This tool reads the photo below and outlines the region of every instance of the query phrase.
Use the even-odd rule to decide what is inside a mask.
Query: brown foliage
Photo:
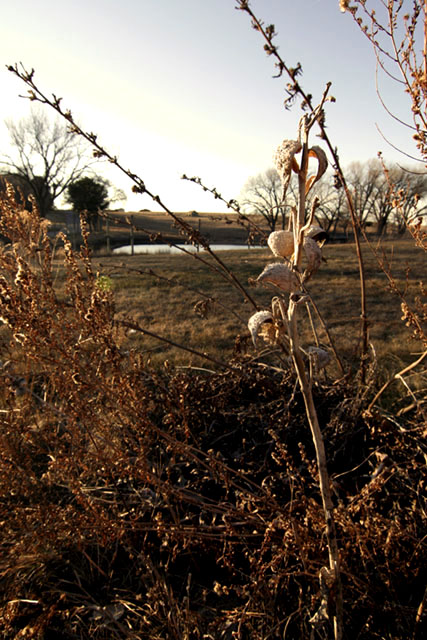
[[[0,621],[3,638],[250,638],[310,637],[310,617],[317,611],[322,597],[317,576],[325,558],[324,522],[312,442],[307,429],[303,402],[291,373],[261,366],[244,356],[229,363],[225,372],[153,370],[137,350],[124,350],[123,329],[116,321],[113,294],[93,271],[87,244],[77,254],[63,236],[66,291],[57,292],[51,243],[46,222],[17,203],[12,192],[1,200],[0,232],[7,241],[0,250],[1,348],[0,470],[1,500]],[[365,395],[344,379],[334,384],[313,381],[313,393],[327,447],[330,474],[333,480],[337,534],[341,552],[346,636],[357,638],[422,638],[425,559],[425,447],[422,422],[415,409],[402,420],[374,413],[364,416]]]

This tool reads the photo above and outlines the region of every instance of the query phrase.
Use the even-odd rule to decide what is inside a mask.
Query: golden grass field
[[[171,256],[165,255],[107,256],[95,257],[94,264],[100,274],[110,276],[119,317],[130,317],[149,330],[174,341],[222,359],[232,356],[236,337],[249,336],[246,322],[253,311],[252,307],[231,284],[198,260],[186,255]],[[360,289],[358,268],[354,244],[328,244],[324,248],[325,261],[308,287],[344,360],[350,361],[357,351],[360,322]],[[400,297],[390,290],[389,281],[369,247],[364,243],[363,252],[365,264],[370,341],[377,358],[385,368],[394,371],[413,358],[418,348],[417,343],[410,340],[410,332],[401,320]],[[400,290],[411,300],[419,294],[419,282],[425,275],[425,257],[422,251],[418,251],[410,239],[384,242],[379,249],[388,259],[393,277]],[[247,284],[249,279],[257,277],[267,263],[275,261],[268,248],[220,252],[221,259],[247,288],[250,294],[261,307],[268,307],[273,292]],[[128,346],[144,350],[154,363],[168,361],[201,365],[200,360],[159,341],[134,333],[128,336]],[[196,313],[204,299],[211,298],[205,314]],[[307,326],[306,338],[311,334],[304,312],[300,316]],[[327,344],[326,339],[319,327],[319,341]],[[203,251],[200,255],[208,263],[214,263]],[[252,346],[248,344],[249,351],[255,353]]]

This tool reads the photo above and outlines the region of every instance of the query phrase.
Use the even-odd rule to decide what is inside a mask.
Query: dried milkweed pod
[[[265,324],[269,325],[268,329],[273,329],[273,317],[271,312],[266,310],[265,310],[254,313],[250,318],[248,322],[248,326],[255,348],[258,336]]]
[[[306,184],[306,188],[305,192],[307,194],[316,181],[317,182],[327,170],[328,164],[327,158],[325,153],[321,147],[317,146],[313,146],[313,147],[309,149],[309,157],[315,157],[318,161],[318,166],[317,173],[309,177]]]
[[[329,239],[329,235],[327,231],[325,231],[321,226],[311,225],[307,230],[305,234],[306,236],[311,238],[316,241],[316,242],[321,248],[325,242]]]
[[[294,242],[293,233],[289,231],[273,231],[269,236],[267,242],[270,249],[274,255],[278,257],[288,258],[293,255],[294,249]]]
[[[302,148],[301,142],[298,140],[284,140],[278,148],[274,157],[274,162],[278,173],[283,183],[283,196],[285,195],[291,176],[292,168],[295,172],[299,172],[299,167],[294,155],[300,152]]]
[[[309,237],[305,237],[303,246],[307,259],[308,264],[304,275],[304,279],[307,280],[314,274],[316,273],[320,266],[322,257],[322,253],[320,248],[318,244],[313,239]]]
[[[318,370],[328,365],[331,359],[329,352],[319,347],[315,346],[311,346],[306,349],[307,356],[313,360],[315,369]]]
[[[280,263],[274,263],[266,266],[261,274],[258,276],[257,281],[263,284],[272,284],[274,285],[283,291],[288,292],[294,292],[299,289],[299,281],[296,275],[286,264]]]

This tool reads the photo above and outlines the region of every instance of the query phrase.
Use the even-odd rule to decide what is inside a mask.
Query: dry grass
[[[0,202],[0,233],[8,243],[0,249],[0,376],[0,528],[0,622],[4,640],[57,638],[106,640],[267,640],[339,637],[332,621],[338,614],[342,586],[345,637],[360,640],[421,640],[426,620],[425,541],[425,399],[404,388],[398,401],[374,394],[390,361],[413,362],[408,335],[415,327],[424,343],[426,332],[415,322],[427,316],[418,302],[419,316],[405,309],[409,332],[400,321],[400,303],[413,304],[426,253],[416,253],[412,244],[400,244],[392,278],[364,246],[372,352],[366,361],[366,320],[359,350],[359,272],[352,246],[331,246],[311,291],[344,363],[344,373],[331,364],[324,375],[296,342],[314,341],[307,317],[291,327],[292,313],[301,301],[300,293],[290,295],[288,319],[272,317],[273,346],[256,353],[249,341],[246,324],[255,307],[269,306],[272,293],[246,286],[272,258],[267,251],[231,252],[218,258],[167,257],[91,258],[85,224],[79,253],[64,236],[62,261],[53,258],[45,224],[36,213],[23,211],[9,188]],[[60,112],[104,157],[123,170],[90,134],[79,129],[54,95],[51,102],[35,86],[32,73],[22,75],[16,66],[11,69],[32,88],[32,97]],[[264,28],[243,0],[238,8],[248,12],[267,41],[267,51],[295,81],[272,43],[274,26]],[[193,242],[198,234],[164,207],[177,226],[159,231],[169,243],[181,239],[178,227]],[[336,529],[340,579],[332,581],[326,564],[338,571],[330,546],[332,511]],[[165,218],[141,220],[141,236],[156,236]],[[162,206],[139,177],[124,170],[136,187]],[[296,370],[288,366],[283,326],[287,326]],[[310,436],[314,412],[326,458],[318,456],[318,438]],[[312,113],[311,99],[296,82],[288,93],[290,100],[299,92]],[[337,152],[331,149],[320,111],[316,116],[339,171]],[[333,491],[326,514],[322,477]],[[328,342],[320,322],[314,320],[319,341]]]
[[[229,363],[236,333],[245,334],[250,305],[224,280],[190,257],[140,256],[125,259],[108,257],[91,261],[85,246],[76,254],[66,242],[63,260],[51,259],[51,245],[43,221],[23,210],[10,198],[2,203],[0,233],[12,241],[0,249],[0,290],[3,324],[0,333],[0,505],[2,526],[0,540],[0,629],[5,639],[28,638],[171,640],[309,638],[310,619],[321,601],[318,576],[327,556],[314,453],[302,400],[291,371],[260,366],[252,347]],[[339,381],[313,379],[313,392],[327,447],[329,470],[333,479],[342,568],[346,633],[349,637],[421,640],[424,611],[423,561],[425,555],[424,424],[417,406],[400,418],[380,411],[365,412],[372,390],[350,374]],[[357,329],[357,277],[349,247],[329,247],[317,297],[330,322],[343,307]],[[148,360],[178,360],[176,350],[155,351],[161,342],[126,334],[117,319],[140,314],[141,326],[159,331],[194,348],[207,348],[229,366],[225,370],[211,361],[196,360],[205,370],[184,370],[149,366]],[[257,275],[270,258],[267,251],[224,253],[224,261],[243,282]],[[192,313],[195,302],[214,295],[218,301],[206,319]],[[335,277],[343,282],[338,303],[332,294]],[[270,293],[251,288],[258,302],[270,300]],[[378,271],[368,259],[374,295]],[[325,622],[324,637],[332,632]],[[180,361],[192,361],[187,352]],[[159,276],[146,275],[153,268]]]
[[[248,337],[246,322],[252,310],[239,293],[226,281],[221,279],[204,265],[187,256],[137,255],[132,257],[102,257],[93,261],[100,272],[111,276],[118,315],[129,314],[151,330],[181,343],[190,343],[196,348],[217,357],[226,358],[232,356],[236,336]],[[358,268],[353,244],[327,246],[324,251],[326,261],[321,267],[311,288],[313,298],[326,321],[338,348],[349,363],[357,352],[360,321]],[[371,342],[378,358],[386,368],[393,362],[407,363],[419,346],[409,339],[408,332],[400,319],[400,300],[389,288],[387,279],[368,247],[364,245]],[[382,248],[392,260],[392,269],[398,285],[410,298],[419,294],[418,284],[425,272],[423,251],[416,251],[410,239],[384,242]],[[271,259],[270,251],[253,249],[220,253],[221,257],[243,283],[257,276]],[[169,346],[133,334],[129,344],[150,352],[153,363],[161,363],[166,359],[173,362],[197,364],[184,353]],[[260,306],[267,305],[271,295],[262,289],[250,290]],[[204,300],[205,296],[218,302],[209,305],[204,318],[197,313],[197,304]],[[325,337],[319,328],[319,338],[324,343]],[[306,338],[310,337],[308,324]]]

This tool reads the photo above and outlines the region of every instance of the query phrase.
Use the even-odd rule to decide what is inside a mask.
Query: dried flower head
[[[346,12],[347,8],[348,10],[349,0],[340,0],[339,5],[341,12]]]
[[[257,281],[263,284],[272,284],[274,285],[283,291],[288,292],[296,292],[299,288],[299,281],[295,273],[286,265],[282,263],[274,263],[266,266],[261,274],[258,276]]]
[[[294,242],[293,233],[289,231],[274,231],[269,236],[267,242],[270,249],[274,255],[278,257],[289,258],[293,255],[294,249]]]

